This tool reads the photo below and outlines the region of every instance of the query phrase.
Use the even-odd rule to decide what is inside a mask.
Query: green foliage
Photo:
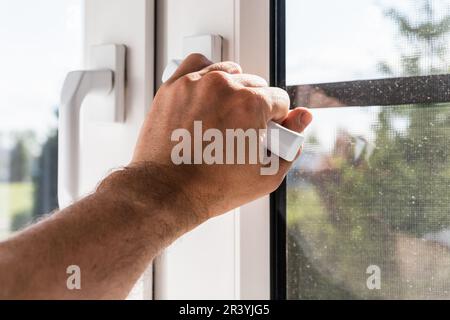
[[[23,227],[27,222],[31,221],[33,204],[32,199],[33,191],[33,184],[30,182],[12,183],[8,183],[0,183],[0,198],[6,199],[10,200],[0,202],[0,213],[5,218],[10,221],[10,230],[14,231]]]
[[[36,169],[35,174],[33,177],[34,190],[33,201],[33,216],[37,217],[41,215],[49,213],[58,207],[57,194],[58,148],[58,136],[56,131],[51,134],[43,145],[41,153],[36,161]]]
[[[30,174],[30,155],[24,140],[21,138],[19,138],[11,152],[10,159],[10,182],[24,182],[29,178]]]
[[[378,124],[375,129],[376,137],[375,143],[377,147],[370,159],[370,165],[359,169],[352,174],[359,176],[355,182],[358,187],[348,189],[366,202],[366,213],[377,216],[384,221],[394,230],[399,230],[419,236],[429,232],[440,230],[450,225],[450,199],[446,189],[450,184],[450,165],[449,152],[450,135],[448,131],[450,120],[450,105],[424,104],[424,105],[384,107],[378,116]],[[415,75],[425,75],[448,72],[440,68],[447,51],[447,42],[450,31],[450,14],[439,18],[431,0],[422,0],[422,14],[411,17],[393,8],[386,10],[386,16],[398,26],[401,39],[406,40],[408,50],[415,49],[413,56],[401,52],[402,75],[406,76]],[[401,131],[395,128],[393,124],[397,118],[408,124],[405,130]]]

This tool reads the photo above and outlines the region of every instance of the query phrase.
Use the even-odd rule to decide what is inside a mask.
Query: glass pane
[[[399,1],[395,0],[351,0],[341,1],[319,0],[286,0],[287,46],[287,84],[304,84],[319,83],[411,75],[426,75],[447,72],[450,66],[450,53],[445,49],[450,39],[448,32],[450,8],[447,0],[426,1],[420,0]]]
[[[329,104],[329,108],[312,109],[315,121],[307,131],[304,152],[288,176],[287,202],[288,246],[287,294],[290,299],[348,299],[391,298],[412,299],[425,298],[450,299],[450,153],[450,103],[437,103],[432,99],[427,103],[406,104],[409,99],[400,99],[404,105],[387,105],[384,100],[369,106],[347,106],[343,103],[333,104],[325,101],[321,106]],[[331,1],[301,1],[287,0],[288,22],[287,26],[288,58],[287,76],[291,83],[300,84],[367,79],[371,78],[413,76],[449,73],[449,48],[446,47],[450,33],[450,4],[445,0],[384,1],[347,1],[336,4]],[[398,87],[396,97],[406,97],[416,90],[422,96],[428,96],[418,86]],[[348,86],[349,97],[360,95],[371,83],[361,82],[361,86]],[[448,90],[448,81],[433,85],[428,97],[436,97],[434,93]],[[316,22],[312,28],[312,19],[327,21],[327,29]],[[298,19],[292,19],[293,11],[302,12]],[[390,68],[379,67],[387,62]],[[387,96],[382,92],[372,96]],[[378,30],[376,37],[373,28]]]
[[[0,240],[39,216],[56,208],[57,136],[56,127],[60,88],[67,72],[81,67],[82,39],[82,0],[18,0],[12,1],[0,0],[0,50],[2,59],[0,59],[0,110]]]

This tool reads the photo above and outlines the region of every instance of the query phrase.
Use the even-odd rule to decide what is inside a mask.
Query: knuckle
[[[195,75],[191,74],[187,74],[177,79],[176,83],[178,87],[178,89],[186,88],[190,88],[196,80],[196,79]]]
[[[254,92],[253,103],[254,107],[259,113],[264,112],[268,113],[271,111],[272,107],[270,100],[267,95],[261,92]]]
[[[280,88],[277,88],[277,94],[275,95],[276,99],[277,99],[283,102],[287,105],[289,106],[290,104],[290,97],[288,93],[284,90]]]
[[[219,67],[230,72],[238,73],[242,73],[242,69],[240,65],[238,63],[231,61],[227,61],[225,62],[219,63]]]
[[[195,63],[196,62],[201,63],[205,63],[210,61],[203,55],[199,53],[192,53],[188,55],[185,60],[188,60]]]
[[[253,120],[257,119],[262,121],[264,117],[261,109],[269,106],[264,96],[258,92],[255,91],[248,88],[241,88],[236,93],[236,104],[239,108],[235,108],[237,112],[241,113],[246,117]],[[259,124],[258,122],[258,126],[263,126],[263,123]]]
[[[212,72],[208,72],[203,78],[204,82],[210,86],[218,88],[231,86],[230,85],[230,81],[229,76],[226,72],[220,71],[210,71]]]
[[[278,88],[271,88],[272,90],[271,100],[273,104],[276,104],[281,107],[282,110],[287,113],[290,105],[290,99],[289,95],[285,90]]]
[[[246,76],[249,81],[250,82],[254,84],[255,85],[250,85],[248,86],[261,87],[268,87],[268,82],[263,78],[257,75],[250,74],[246,75],[243,76]]]

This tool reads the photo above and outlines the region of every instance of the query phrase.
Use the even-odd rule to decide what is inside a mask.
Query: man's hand
[[[272,176],[260,175],[260,165],[220,165],[174,165],[171,160],[171,151],[174,143],[170,141],[173,130],[184,128],[192,131],[194,121],[202,121],[205,128],[217,128],[223,132],[227,129],[264,129],[269,120],[276,121],[293,130],[300,132],[312,121],[311,115],[306,109],[298,108],[289,112],[289,98],[282,89],[269,88],[264,80],[256,76],[244,74],[239,66],[231,62],[212,64],[201,55],[191,55],[184,62],[170,80],[158,91],[149,114],[143,126],[132,161],[128,167],[113,173],[102,182],[94,193],[18,234],[5,242],[0,243],[0,299],[33,298],[47,299],[82,298],[125,298],[138,278],[156,255],[178,237],[206,220],[272,191],[279,185],[291,164],[281,160],[279,172]],[[74,265],[81,270],[81,289],[71,290],[67,284],[68,277],[67,268]]]
[[[161,167],[159,175],[167,174],[166,178],[191,200],[186,206],[193,205],[192,211],[185,211],[186,215],[190,212],[200,215],[202,219],[216,216],[273,191],[278,187],[292,163],[280,159],[280,167],[276,175],[260,175],[261,164],[230,165],[220,164],[174,165],[171,160],[171,151],[176,143],[170,140],[172,132],[179,128],[186,128],[193,134],[194,121],[202,121],[204,130],[214,128],[221,130],[225,138],[225,129],[264,129],[270,120],[280,123],[292,130],[302,132],[312,120],[312,114],[305,108],[298,108],[289,112],[290,99],[287,93],[282,89],[269,87],[265,80],[257,76],[243,73],[240,66],[232,62],[225,62],[213,64],[200,54],[193,54],[186,58],[176,72],[159,90],[155,98],[149,115],[144,123],[131,166],[135,167],[156,165]]]

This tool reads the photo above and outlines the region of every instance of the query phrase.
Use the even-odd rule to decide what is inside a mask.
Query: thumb
[[[313,118],[311,112],[306,108],[301,107],[297,107],[289,112],[286,118],[283,122],[282,125],[287,128],[289,129],[300,133],[304,131],[309,124],[311,123]]]
[[[281,125],[289,129],[300,133],[303,132],[312,121],[313,117],[311,113],[308,109],[301,107],[297,107],[289,112],[286,118]],[[280,158],[280,174],[284,175],[288,171],[292,164],[295,160],[291,162]],[[296,160],[298,158],[301,152],[301,148],[297,155]]]

